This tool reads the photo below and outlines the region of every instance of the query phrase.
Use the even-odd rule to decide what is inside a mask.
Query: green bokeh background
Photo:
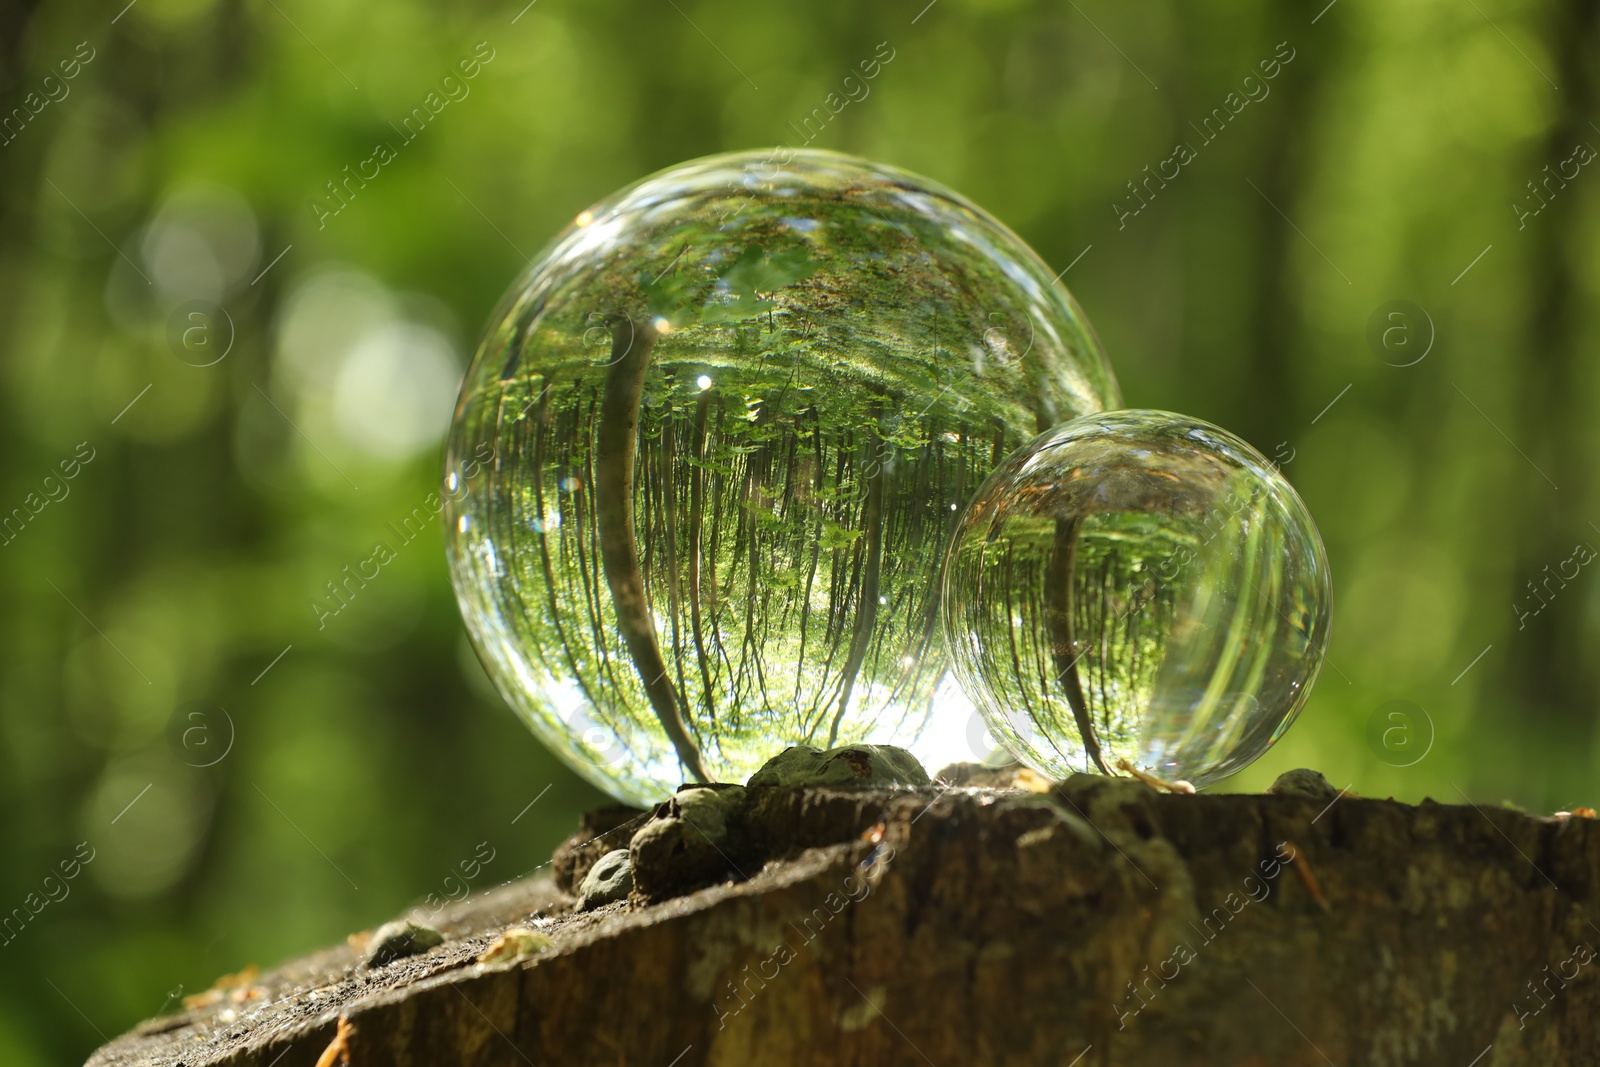
[[[533,4],[242,0],[0,3],[0,107],[26,109],[0,149],[0,514],[23,504],[83,441],[96,457],[0,551],[0,915],[20,906],[84,840],[96,858],[0,952],[0,1064],[66,1063],[226,971],[274,962],[382,921],[432,892],[485,841],[495,853],[474,884],[490,886],[535,868],[598,795],[552,759],[492,694],[465,643],[432,527],[322,630],[310,603],[434,486],[437,443],[378,448],[351,360],[372,329],[408,322],[460,372],[489,310],[529,255],[588,204],[645,173],[712,151],[801,141],[813,110],[814,143],[891,162],[959,188],[1013,227],[1065,275],[1107,345],[1130,405],[1176,409],[1229,427],[1284,464],[1326,537],[1336,590],[1331,658],[1300,722],[1269,755],[1223,788],[1261,789],[1280,771],[1309,764],[1362,794],[1516,803],[1539,812],[1594,802],[1600,579],[1587,570],[1536,600],[1528,589],[1600,537],[1595,473],[1600,179],[1588,165],[1535,200],[1528,186],[1600,139],[1596,3],[1229,2],[981,0],[753,4],[722,0],[538,0]],[[224,306],[236,336],[225,360],[200,369],[175,357],[166,324],[184,294],[166,283],[208,252],[171,227],[199,186],[249,206]],[[336,217],[317,218],[326,182],[360,161],[482,41],[494,58]],[[1390,367],[1368,345],[1369,318],[1396,298],[1425,308],[1436,339],[1421,363]],[[234,744],[210,767],[168,736],[175,709],[191,700],[227,710]],[[1209,143],[1195,129],[1281,47],[1294,57]],[[893,53],[864,96],[832,115],[826,99],[884,41]],[[1196,154],[1136,215],[1130,188],[1182,141]],[[1384,745],[1369,743],[1369,717],[1393,699],[1424,708]],[[45,80],[82,42],[94,57],[34,115]],[[1391,363],[1420,350],[1429,328],[1414,316],[1397,335]]]

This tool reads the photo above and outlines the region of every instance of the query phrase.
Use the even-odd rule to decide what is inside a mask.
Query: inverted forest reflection
[[[968,706],[949,681],[937,609],[942,562],[959,509],[1000,459],[1057,418],[1096,409],[1115,396],[1108,369],[1072,304],[1025,246],[958,197],[906,175],[819,152],[773,169],[754,153],[698,162],[656,178],[592,211],[546,253],[470,372],[454,452],[494,440],[498,458],[463,504],[456,540],[467,618],[506,695],[545,739],[627,795],[647,800],[688,777],[740,781],[788,744],[898,743],[933,761],[963,759]]]

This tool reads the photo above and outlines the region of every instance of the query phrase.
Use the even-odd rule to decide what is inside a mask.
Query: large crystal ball
[[[585,211],[547,247],[502,300],[464,382],[448,447],[444,489],[450,568],[468,629],[491,678],[537,735],[580,773],[621,799],[651,803],[687,780],[742,781],[785,746],[902,745],[931,767],[972,756],[984,732],[950,675],[938,615],[941,564],[961,507],[999,461],[1046,426],[1119,404],[1114,377],[1084,316],[1049,268],[1016,235],[967,200],[928,179],[836,153],[784,150],[707,157],[655,174]]]
[[[1278,469],[1245,441],[1208,423],[1167,412],[1126,410],[1084,416],[1046,432],[1004,461],[976,493],[956,533],[945,578],[943,618],[959,680],[999,741],[1025,764],[1055,779],[1074,773],[1140,773],[1201,787],[1244,768],[1282,735],[1302,707],[1323,661],[1329,630],[1329,571],[1322,541],[1307,508]]]

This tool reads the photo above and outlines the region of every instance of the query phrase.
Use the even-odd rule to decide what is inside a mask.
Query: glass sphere
[[[688,780],[742,781],[786,746],[902,745],[932,768],[971,756],[972,708],[952,681],[937,621],[940,566],[961,505],[999,460],[1047,425],[1120,403],[1113,375],[1086,319],[1048,267],[1015,235],[967,200],[925,179],[839,153],[784,150],[706,157],[651,176],[584,212],[544,250],[502,301],[463,384],[447,451],[444,490],[449,566],[469,632],[497,688],[543,741],[588,779],[623,800],[651,803]]]
[[[957,677],[995,735],[1021,762],[1055,779],[1077,772],[1119,773],[1130,767],[1163,779],[1203,786],[1244,768],[1282,735],[1303,705],[1324,658],[1329,622],[1329,573],[1321,536],[1301,499],[1275,466],[1239,437],[1196,419],[1161,411],[1128,410],[1087,415],[1045,432],[1002,462],[973,497],[954,536],[945,577],[942,617]]]

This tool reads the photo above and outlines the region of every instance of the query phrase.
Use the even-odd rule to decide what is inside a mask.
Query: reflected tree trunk
[[[689,596],[693,638],[699,672],[704,694],[706,713],[710,721],[716,722],[714,693],[704,634],[701,606],[702,531],[704,523],[707,416],[710,395],[703,390],[696,401],[693,434],[693,466],[691,474],[689,552]]]
[[[1101,747],[1082,689],[1078,665],[1077,643],[1072,622],[1074,577],[1080,519],[1057,519],[1054,545],[1045,579],[1046,624],[1050,637],[1050,645],[1056,670],[1056,681],[1062,688],[1071,707],[1087,753],[1101,773],[1111,774],[1103,759]]]
[[[827,748],[835,747],[840,726],[847,711],[854,686],[871,639],[879,605],[879,583],[883,546],[883,498],[885,470],[884,444],[875,433],[870,440],[868,461],[874,468],[868,479],[861,528],[864,532],[864,561],[861,569],[854,631],[843,672],[841,694],[828,736]]]
[[[652,325],[621,318],[613,324],[613,348],[602,400],[595,465],[596,517],[602,563],[620,631],[656,715],[687,771],[698,781],[709,781],[698,747],[686,729],[681,715],[679,695],[671,680],[657,638],[641,572],[634,523],[633,491],[642,387],[657,334]]]

